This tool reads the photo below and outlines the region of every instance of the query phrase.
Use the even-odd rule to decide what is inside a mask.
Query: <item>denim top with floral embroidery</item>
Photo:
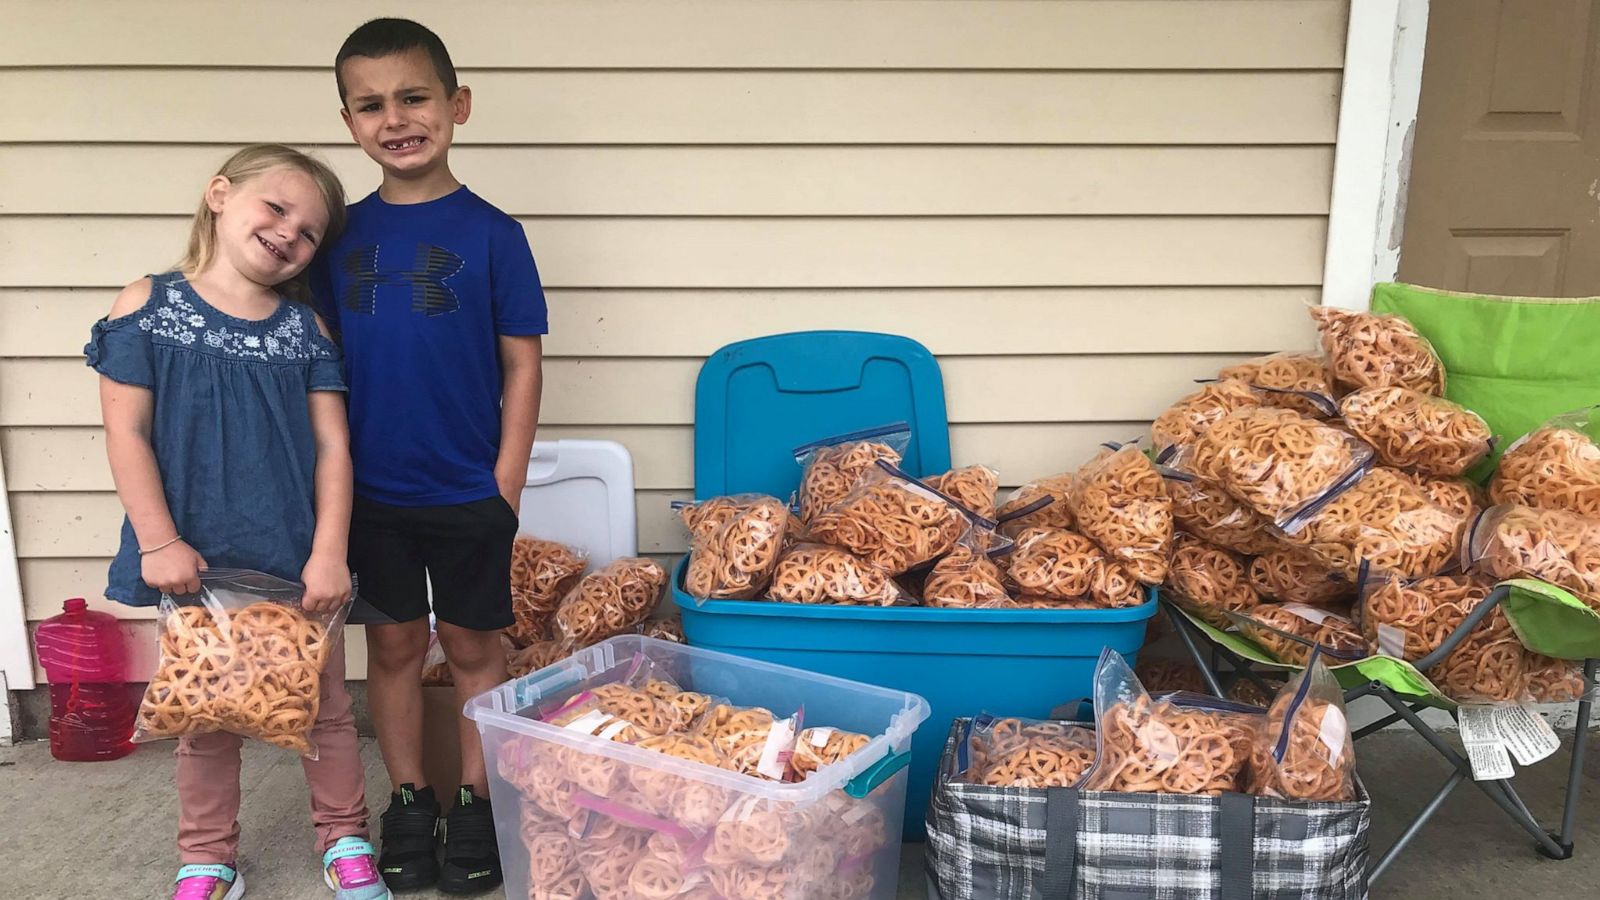
[[[125,316],[96,322],[84,351],[90,368],[118,382],[149,388],[155,396],[151,440],[169,508],[180,534],[214,567],[250,568],[297,581],[309,555],[314,529],[314,476],[316,452],[310,417],[309,391],[345,391],[339,350],[319,332],[310,307],[284,299],[268,318],[254,322],[227,315],[204,301],[178,272],[153,276],[152,296],[143,307]],[[118,551],[110,566],[107,597],[134,606],[156,605],[161,595],[142,581],[137,539],[125,517]]]

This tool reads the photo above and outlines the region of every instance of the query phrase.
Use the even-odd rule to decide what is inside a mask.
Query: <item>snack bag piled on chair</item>
[[[160,660],[138,711],[134,740],[141,741],[225,731],[297,751],[314,760],[318,751],[308,738],[318,712],[323,666],[339,641],[350,602],[323,616],[306,613],[300,606],[302,586],[264,573],[245,570],[214,569],[200,572],[201,591],[194,597],[176,598],[165,594],[160,604]]]

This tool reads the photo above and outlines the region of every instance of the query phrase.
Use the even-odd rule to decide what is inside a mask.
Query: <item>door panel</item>
[[[1402,280],[1456,290],[1539,296],[1600,295],[1600,97],[1600,11],[1596,0],[1453,0],[1432,4],[1400,267]]]

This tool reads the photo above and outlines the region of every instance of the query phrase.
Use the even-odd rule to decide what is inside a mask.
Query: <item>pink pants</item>
[[[350,697],[345,686],[345,647],[341,641],[323,672],[319,712],[310,735],[320,759],[301,759],[310,795],[311,814],[320,853],[345,836],[368,837],[364,768],[359,753]],[[241,830],[237,820],[240,807],[241,737],[228,733],[217,732],[180,739],[176,752],[179,801],[178,846],[181,864],[234,864]]]

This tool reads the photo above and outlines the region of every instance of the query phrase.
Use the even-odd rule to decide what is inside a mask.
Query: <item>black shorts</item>
[[[349,566],[359,581],[359,593],[376,608],[398,622],[413,621],[429,613],[428,589],[431,581],[434,613],[438,620],[471,630],[494,631],[514,624],[510,586],[511,551],[519,526],[518,516],[498,493],[491,498],[457,505],[421,507],[396,506],[356,497],[353,506],[349,546]]]

